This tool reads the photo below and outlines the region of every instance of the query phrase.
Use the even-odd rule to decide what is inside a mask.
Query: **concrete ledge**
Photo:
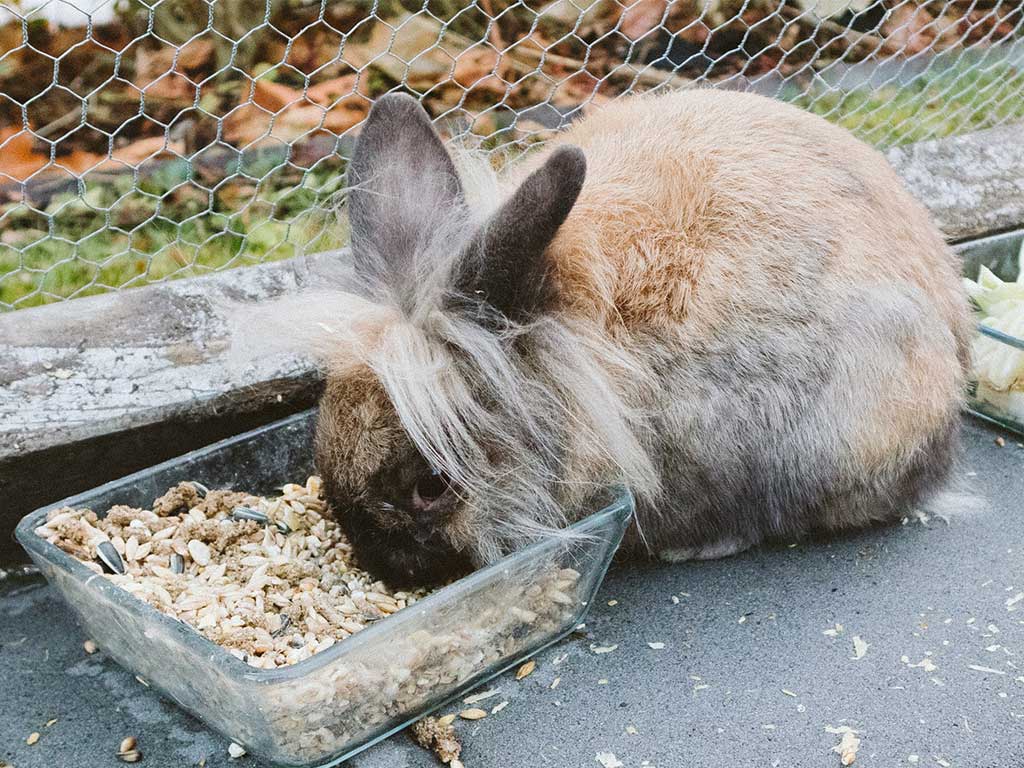
[[[297,356],[263,355],[255,351],[229,369],[231,312],[317,283],[348,256],[342,252],[290,260],[0,315],[0,500],[0,564],[20,555],[10,535],[18,518],[39,506],[310,405],[315,400],[320,378],[310,362]],[[925,202],[950,241],[958,241],[1024,224],[1024,147],[1019,128],[1012,126],[890,150],[887,157],[917,196]]]
[[[42,505],[314,404],[320,377],[310,362],[297,356],[263,355],[252,349],[241,359],[231,340],[232,313],[274,297],[291,293],[326,277],[321,271],[346,258],[344,251],[226,272],[198,279],[177,281],[0,315],[0,564],[22,556],[11,535],[18,518]]]
[[[887,154],[888,159],[916,197],[924,202],[949,240],[960,241],[1024,225],[1024,124],[1016,124],[949,138],[927,141],[892,149]]]

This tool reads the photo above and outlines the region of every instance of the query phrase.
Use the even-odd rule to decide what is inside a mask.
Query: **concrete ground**
[[[609,575],[585,627],[590,636],[568,640],[540,655],[536,672],[519,683],[509,673],[487,687],[498,691],[479,707],[509,702],[503,710],[477,722],[458,722],[466,768],[534,766],[561,768],[612,766],[664,768],[739,766],[839,767],[840,727],[857,730],[856,765],[1006,768],[1024,765],[1024,450],[1009,433],[1003,447],[996,444],[997,433],[967,419],[965,477],[986,500],[985,511],[973,517],[876,530],[842,540],[757,551],[721,561],[680,565],[618,565]],[[114,753],[123,736],[135,735],[144,754],[141,766],[254,766],[252,758],[228,759],[227,741],[162,699],[100,653],[88,656],[70,612],[35,578],[0,582],[0,758],[19,768],[98,768],[121,765]],[[354,768],[399,768],[437,765],[434,758],[400,734],[349,761]],[[25,740],[33,731],[42,734],[32,747]],[[596,655],[590,645],[617,648]]]

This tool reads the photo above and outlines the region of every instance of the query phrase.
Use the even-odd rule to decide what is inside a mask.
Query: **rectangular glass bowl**
[[[184,480],[196,480],[210,487],[266,493],[289,482],[302,482],[313,470],[311,443],[314,415],[312,410],[201,449],[31,513],[19,523],[16,536],[49,581],[75,611],[86,634],[109,655],[212,728],[269,762],[291,766],[337,764],[569,634],[583,618],[634,511],[633,499],[626,489],[610,489],[595,506],[598,511],[567,529],[574,535],[547,538],[472,574],[298,664],[272,670],[254,669],[179,621],[157,611],[34,533],[49,510],[63,506],[92,509],[99,515],[118,503],[145,508],[167,489]]]
[[[1024,230],[1017,230],[956,245],[956,249],[962,259],[964,276],[976,281],[981,266],[986,267],[1002,280],[1011,282],[1017,280],[1019,268],[1019,256],[1024,238]],[[1004,392],[988,387],[973,377],[969,382],[967,409],[974,416],[1020,434],[1024,436],[1024,391],[1014,391]],[[1024,355],[1024,339],[978,324],[978,332],[997,343],[1014,349]]]

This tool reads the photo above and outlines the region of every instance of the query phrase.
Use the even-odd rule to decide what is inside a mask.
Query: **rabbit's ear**
[[[454,164],[421,104],[408,94],[392,93],[377,99],[364,124],[348,168],[348,201],[352,247],[357,269],[365,276],[391,282],[398,276],[409,272],[409,260],[436,226],[439,218],[464,202],[462,186]]]
[[[582,149],[568,144],[555,150],[543,165],[527,177],[516,191],[484,224],[471,240],[457,270],[454,287],[457,301],[470,303],[492,318],[497,315],[516,323],[526,322],[544,309],[553,295],[554,286],[550,283],[545,251],[571,210],[582,188],[586,172],[586,162]]]

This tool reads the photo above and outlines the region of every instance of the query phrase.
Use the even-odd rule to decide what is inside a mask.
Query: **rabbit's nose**
[[[429,470],[418,477],[411,494],[410,505],[413,515],[417,516],[422,513],[434,511],[438,507],[438,503],[451,488],[451,483],[446,474],[437,470]]]

